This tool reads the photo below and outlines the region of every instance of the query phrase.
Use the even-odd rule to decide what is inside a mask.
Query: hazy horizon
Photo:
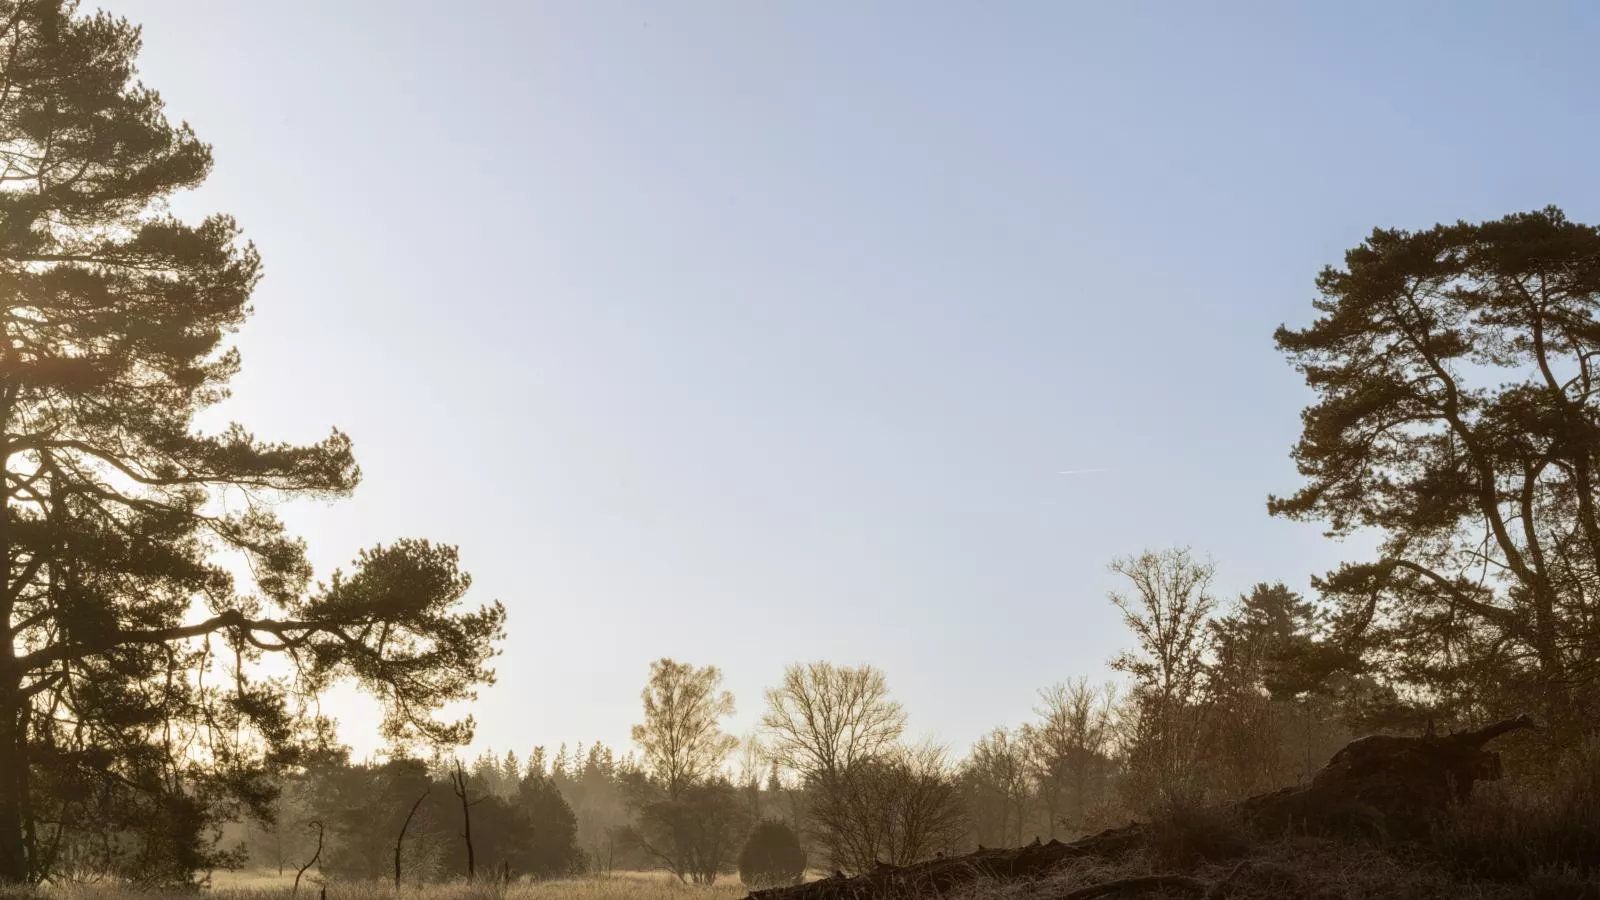
[[[476,601],[503,600],[511,613],[497,684],[479,696],[476,750],[600,740],[625,751],[650,660],[665,656],[722,669],[740,707],[729,730],[747,732],[786,663],[816,660],[879,665],[916,732],[963,750],[986,730],[1027,719],[1035,688],[1083,674],[1099,680],[1129,637],[1106,597],[1113,557],[1179,544],[1216,559],[1219,598],[1279,579],[1296,588],[1360,550],[1326,541],[1319,527],[1267,518],[1264,499],[1299,485],[1289,455],[1309,393],[1271,345],[1276,325],[1310,320],[1313,276],[1377,226],[1418,227],[1558,204],[1576,221],[1600,219],[1600,183],[1591,175],[1595,126],[1572,116],[1600,75],[1590,52],[1600,12],[1576,3],[1523,8],[1225,5],[1207,8],[1018,4],[982,9],[885,4],[812,6],[535,4],[448,11],[415,3],[194,4],[183,0],[117,0],[97,5],[145,26],[141,74],[216,152],[214,176],[175,211],[232,214],[263,253],[267,274],[239,343],[245,364],[225,413],[268,439],[313,440],[335,425],[351,434],[366,478],[351,500],[284,509],[325,576],[362,547],[411,535],[460,545]],[[327,703],[358,755],[373,750],[372,718],[346,698]]]

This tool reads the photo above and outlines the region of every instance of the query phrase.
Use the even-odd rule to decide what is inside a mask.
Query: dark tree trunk
[[[0,886],[27,883],[30,874],[24,846],[23,820],[26,756],[22,735],[18,734],[19,712],[26,698],[21,697],[20,674],[16,670],[16,651],[12,631],[12,546],[9,479],[0,490]],[[11,448],[4,432],[9,426],[15,386],[7,383],[0,393],[0,476],[8,473]],[[7,363],[15,359],[16,355],[8,336],[3,351]]]
[[[24,884],[31,880],[24,838],[27,779],[27,763],[25,749],[25,738],[20,729],[20,708],[24,701],[12,675],[0,678],[0,885]],[[8,640],[4,663],[8,668],[12,663]]]
[[[463,830],[461,835],[465,843],[467,870],[468,882],[475,880],[475,852],[472,835],[470,809],[473,804],[468,798],[468,778],[465,774],[459,761],[457,759],[452,779],[453,788],[460,801],[463,818]]]
[[[318,830],[318,837],[315,852],[309,861],[298,869],[291,893],[291,896],[297,895],[299,885],[304,873],[318,862],[323,849],[325,830],[323,824],[319,821],[313,821],[308,824]],[[322,896],[326,896],[326,890],[324,885]]]
[[[413,805],[403,823],[396,840],[393,857],[394,861],[394,882],[397,893],[401,888],[402,880],[402,848],[404,839],[414,816],[421,804],[429,795],[431,788],[431,783],[429,786]]]

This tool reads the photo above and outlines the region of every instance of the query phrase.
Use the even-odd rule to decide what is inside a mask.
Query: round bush
[[[800,883],[806,866],[806,856],[794,831],[782,821],[767,820],[758,824],[751,832],[739,857],[739,870],[742,883],[752,889],[763,889]]]

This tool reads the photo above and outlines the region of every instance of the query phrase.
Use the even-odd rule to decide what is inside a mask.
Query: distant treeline
[[[631,752],[621,755],[601,744],[499,755],[488,750],[460,769],[468,797],[478,869],[542,877],[636,868],[663,868],[688,881],[707,883],[733,870],[747,834],[757,822],[780,822],[799,837],[813,867],[852,873],[990,846],[1077,835],[1149,814],[1163,806],[1237,798],[1305,781],[1342,745],[1362,731],[1448,729],[1462,720],[1352,661],[1328,612],[1279,583],[1262,583],[1224,605],[1212,592],[1213,565],[1180,548],[1129,556],[1111,565],[1128,587],[1109,596],[1129,627],[1133,646],[1111,662],[1128,680],[1123,690],[1081,678],[1042,689],[1031,721],[995,728],[958,757],[942,746],[907,740],[907,713],[891,698],[886,675],[872,666],[794,665],[765,695],[760,730],[740,740],[720,730],[733,705],[718,669],[663,659],[652,664]],[[315,852],[311,820],[326,825],[322,871],[344,878],[392,877],[392,844],[410,804],[425,797],[409,833],[403,874],[410,879],[450,878],[468,873],[455,760],[439,758],[371,766],[331,760],[285,780],[275,827],[251,826],[246,843],[255,864],[290,868]],[[1550,772],[1559,755],[1520,760],[1529,773]]]
[[[1113,662],[1132,680],[1127,692],[1081,679],[1042,689],[1033,720],[989,732],[958,759],[941,746],[906,741],[906,717],[879,669],[817,663],[792,666],[766,695],[761,730],[740,741],[720,731],[720,721],[733,707],[717,669],[658,660],[643,694],[643,722],[634,728],[635,750],[621,755],[600,743],[518,754],[487,751],[462,766],[477,869],[538,877],[658,867],[704,883],[732,870],[746,835],[758,821],[782,822],[799,835],[814,866],[853,872],[971,849],[1079,834],[1124,821],[1166,801],[1239,796],[1304,780],[1363,722],[1379,726],[1378,711],[1394,712],[1396,699],[1370,680],[1332,673],[1316,608],[1281,584],[1261,584],[1220,611],[1210,591],[1211,566],[1180,549],[1115,562],[1133,590],[1111,597],[1126,615],[1137,646]],[[439,757],[373,765],[331,757],[283,780],[274,823],[232,829],[255,865],[291,871],[314,854],[322,823],[320,871],[339,878],[393,878],[393,847],[411,806],[421,800],[402,847],[402,878],[417,881],[465,876],[468,870],[455,760]]]
[[[270,821],[246,820],[225,829],[223,843],[242,850],[244,864],[292,873],[313,858],[322,842],[317,870],[338,879],[394,879],[398,842],[401,877],[406,883],[464,877],[468,871],[461,792],[453,762],[437,756],[427,760],[404,758],[375,763],[354,763],[343,753],[333,753],[280,780]],[[538,747],[524,763],[513,752],[499,758],[487,752],[462,770],[477,872],[557,878],[611,867],[638,868],[643,864],[616,847],[616,833],[629,821],[622,791],[632,761],[616,761],[609,749],[595,743],[578,759],[563,749],[549,762]]]

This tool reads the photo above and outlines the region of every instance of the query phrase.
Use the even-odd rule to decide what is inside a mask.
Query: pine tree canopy
[[[272,506],[291,497],[345,497],[360,479],[350,440],[339,430],[306,447],[262,440],[238,424],[206,433],[196,415],[224,400],[242,360],[229,342],[248,316],[262,261],[226,215],[188,224],[162,212],[170,195],[203,182],[212,153],[187,126],[169,122],[159,95],[135,80],[139,29],[111,16],[82,16],[71,2],[0,2],[0,328],[0,458],[4,463],[6,502],[0,509],[0,547],[7,573],[0,609],[6,639],[0,670],[0,883],[42,879],[63,857],[96,845],[94,836],[116,831],[128,869],[184,876],[206,860],[200,830],[229,806],[264,809],[270,792],[263,777],[327,735],[308,701],[337,679],[351,678],[385,702],[385,732],[394,739],[452,743],[469,737],[472,721],[442,722],[435,713],[493,678],[488,666],[505,619],[499,603],[470,610],[461,604],[469,582],[452,547],[405,539],[361,553],[352,570],[315,584],[303,543],[285,531]]]

